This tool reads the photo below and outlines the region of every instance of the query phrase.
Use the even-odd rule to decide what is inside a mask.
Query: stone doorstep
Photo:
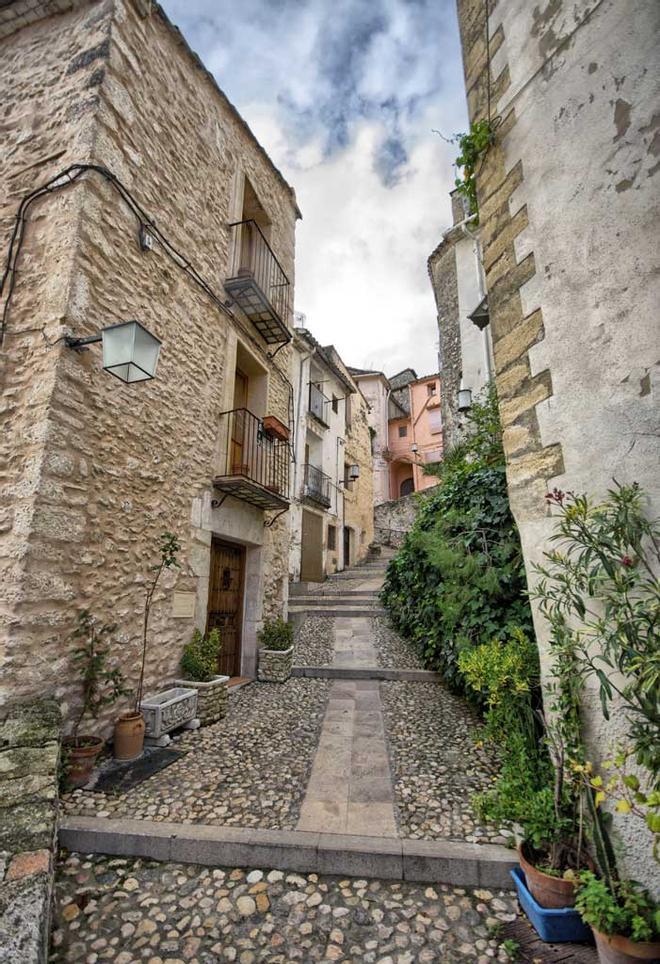
[[[442,682],[442,675],[434,671],[410,669],[394,669],[375,667],[308,666],[294,665],[290,674],[295,677],[303,677],[337,679],[353,679],[392,680],[422,682]]]
[[[438,883],[460,886],[511,889],[510,871],[517,863],[514,852],[501,846],[447,841],[430,841],[298,831],[265,830],[203,825],[188,825],[127,819],[120,820],[67,816],[60,823],[59,844],[70,851],[145,858],[165,862],[195,863],[208,866],[266,867],[300,872]]]
[[[345,608],[335,607],[335,608],[310,605],[292,605],[290,601],[289,606],[289,616],[296,615],[313,616],[317,615],[326,616],[330,616],[336,619],[341,618],[369,617],[382,616],[388,614],[385,609],[374,607],[366,608]]]

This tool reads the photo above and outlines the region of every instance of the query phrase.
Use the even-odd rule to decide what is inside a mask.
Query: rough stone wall
[[[56,841],[61,717],[55,701],[38,700],[33,702],[7,705],[0,716],[0,963],[5,964],[45,964],[48,954],[50,911],[54,869],[53,853]]]
[[[425,495],[418,493],[413,493],[404,497],[377,505],[374,509],[374,541],[376,545],[397,547],[402,545],[405,536],[411,529]]]
[[[61,327],[66,318],[83,196],[80,188],[71,188],[37,200],[28,212],[19,271],[0,352],[0,576],[0,647],[3,688],[0,700],[21,689],[21,680],[66,673],[49,643],[58,636],[63,609],[76,595],[68,570],[66,541],[53,540],[57,515],[68,514],[64,527],[67,540],[78,541],[82,520],[75,506],[89,469],[87,462],[64,445],[64,426],[51,423],[51,410],[62,368]],[[4,261],[21,199],[72,163],[90,160],[99,101],[98,72],[107,55],[109,34],[108,3],[95,8],[86,7],[56,18],[57,30],[50,20],[42,20],[0,41],[0,100],[4,104],[0,161],[0,249]],[[82,424],[69,412],[70,433],[81,432]],[[98,55],[85,68],[89,49]]]
[[[634,12],[617,0],[585,0],[577,5],[560,0],[534,7],[520,0],[500,0],[491,15],[491,101],[502,122],[478,177],[480,219],[510,496],[528,569],[547,547],[552,525],[542,496],[552,485],[602,496],[614,477],[621,482],[638,481],[651,496],[650,513],[657,515],[660,502],[657,479],[657,386],[654,365],[658,355],[656,308],[658,297],[657,245],[659,141],[657,53],[660,30],[660,8],[650,0],[637,5]],[[485,117],[487,70],[484,9],[479,0],[458,0],[470,119]],[[597,759],[625,734],[620,714],[608,725],[602,720],[594,687],[584,701],[590,750]],[[654,880],[648,837],[631,822],[617,819],[626,850],[624,863],[637,879]],[[536,625],[545,669],[547,629],[536,613]]]
[[[361,393],[357,392],[351,396],[351,422],[346,434],[345,461],[350,464],[357,464],[360,469],[360,476],[358,480],[345,488],[344,503],[344,523],[355,531],[354,562],[360,562],[366,557],[369,547],[373,540],[374,526],[373,516],[374,494],[373,460],[371,452],[371,439],[369,428],[367,403]]]
[[[5,392],[12,401],[21,391],[37,400],[50,387],[40,410],[28,412],[14,432],[39,440],[39,473],[32,487],[33,516],[21,513],[9,536],[23,585],[12,593],[9,626],[13,648],[8,671],[20,691],[53,691],[66,710],[77,697],[70,678],[68,637],[76,610],[86,605],[102,619],[118,623],[116,646],[130,681],[134,683],[145,582],[155,558],[158,534],[166,528],[176,532],[182,544],[181,568],[166,574],[154,599],[146,689],[157,689],[177,675],[182,644],[193,629],[193,620],[171,618],[172,590],[197,591],[202,573],[192,523],[193,502],[209,505],[218,464],[220,415],[231,395],[236,332],[269,372],[268,409],[288,424],[290,349],[283,349],[273,364],[248,320],[231,320],[160,250],[140,251],[135,218],[105,180],[88,174],[83,182],[42,204],[40,229],[61,242],[62,256],[30,226],[10,320],[12,331],[31,326],[31,348],[41,368],[8,373]],[[93,3],[73,15],[53,17],[10,36],[0,48],[0,63],[11,57],[15,71],[6,74],[3,102],[11,104],[28,81],[33,33],[43,33],[41,82],[42,114],[63,113],[51,143],[75,155],[82,140],[88,156],[117,175],[172,242],[221,293],[229,262],[229,232],[237,173],[247,174],[272,221],[272,246],[293,282],[295,204],[291,193],[245,126],[158,11],[144,17],[130,1],[113,3]],[[43,347],[44,320],[34,312],[35,284],[48,313],[82,336],[121,320],[137,318],[163,341],[157,379],[129,387],[102,372],[97,345],[81,356],[59,345],[46,354]],[[263,615],[282,615],[286,606],[287,524],[281,520],[263,531],[262,575],[247,586],[251,599],[264,593]],[[39,158],[33,144],[21,149],[4,175],[8,180]],[[95,115],[92,133],[83,105],[93,97]],[[61,84],[45,89],[45,77],[62,76]],[[41,276],[56,292],[38,290]]]
[[[458,285],[455,246],[455,239],[448,235],[431,254],[428,261],[428,269],[437,309],[440,372],[442,388],[441,405],[443,428],[443,443],[446,448],[451,447],[457,440],[459,429],[459,416],[457,410],[457,401],[460,384],[462,366],[458,298]]]

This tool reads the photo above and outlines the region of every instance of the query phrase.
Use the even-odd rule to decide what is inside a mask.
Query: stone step
[[[346,586],[325,589],[317,586],[317,588],[304,591],[292,592],[289,593],[289,598],[295,600],[320,597],[325,598],[351,598],[358,599],[363,598],[367,599],[378,598],[380,590],[376,589],[372,590],[364,589],[353,589]]]
[[[319,594],[315,595],[296,596],[290,598],[290,606],[298,607],[304,605],[341,606],[358,606],[360,605],[369,606],[378,602],[378,598],[377,594],[369,595],[340,595],[332,593],[323,595]]]
[[[290,601],[289,606],[289,615],[319,615],[330,616],[336,618],[343,617],[347,618],[358,617],[369,617],[386,615],[388,611],[381,607],[360,607],[356,606],[343,608],[341,606],[327,607],[320,605],[310,605],[294,603]]]
[[[292,669],[292,676],[311,678],[377,680],[394,680],[412,682],[433,682],[442,683],[442,677],[439,673],[429,670],[407,669],[395,669],[376,667],[331,665],[332,666],[312,666],[294,665]]]
[[[226,866],[263,869],[267,867],[296,872],[439,883],[462,887],[511,888],[510,871],[516,865],[515,852],[498,845],[445,841],[433,841],[323,833],[314,831],[288,831],[240,828],[197,824],[183,824],[125,819],[66,816],[60,822],[59,845],[70,851],[86,854],[96,853],[168,862],[193,863],[209,867]]]

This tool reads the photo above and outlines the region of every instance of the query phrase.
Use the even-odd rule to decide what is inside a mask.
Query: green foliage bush
[[[526,634],[531,632],[531,614],[526,595],[526,583],[519,538],[509,506],[496,398],[491,388],[483,400],[474,405],[470,414],[471,430],[465,441],[450,453],[434,472],[442,481],[426,498],[411,532],[388,568],[382,598],[397,631],[417,644],[428,667],[439,670],[452,688],[465,692],[465,681],[459,667],[460,653],[496,637],[508,635],[517,626]]]
[[[660,938],[660,911],[651,896],[639,885],[633,881],[614,881],[610,884],[587,871],[580,874],[580,886],[576,899],[576,908],[584,921],[602,933],[609,935],[623,935],[635,942],[650,942]]]
[[[258,634],[258,639],[262,648],[267,650],[278,651],[284,651],[290,648],[293,644],[293,626],[279,617],[278,619],[265,621],[263,627]]]
[[[181,670],[184,678],[191,681],[202,682],[208,682],[218,674],[218,659],[222,646],[219,631],[215,629],[211,630],[208,635],[202,634],[197,628],[193,634],[191,641],[184,648],[181,663]]]

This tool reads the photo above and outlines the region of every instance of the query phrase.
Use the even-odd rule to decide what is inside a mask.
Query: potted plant
[[[148,635],[148,624],[153,597],[163,571],[178,565],[177,555],[181,547],[175,535],[166,531],[161,534],[159,546],[160,561],[151,568],[153,575],[147,586],[143,618],[142,647],[140,670],[133,708],[120,716],[115,725],[113,744],[115,758],[119,760],[131,760],[140,756],[143,750],[145,731],[145,720],[142,711],[142,706]]]
[[[197,713],[201,726],[216,722],[226,716],[228,697],[227,683],[230,677],[217,674],[218,663],[222,645],[219,631],[213,628],[206,636],[196,628],[191,640],[184,648],[181,663],[182,678],[174,681],[177,686],[196,690],[198,695]]]
[[[84,610],[78,614],[78,626],[72,636],[81,643],[73,650],[73,663],[82,681],[82,702],[80,710],[74,721],[70,735],[63,741],[65,782],[71,787],[81,787],[88,783],[97,758],[105,742],[98,736],[78,733],[83,720],[87,714],[96,721],[102,708],[111,704],[128,692],[123,685],[123,677],[119,669],[108,665],[109,648],[101,646],[102,640],[115,632],[117,626],[105,624],[98,625],[88,610]]]
[[[583,920],[592,927],[601,964],[633,964],[640,961],[660,962],[660,914],[657,904],[642,886],[631,880],[607,880],[598,878],[588,870],[580,875],[579,888],[576,899],[576,906]]]
[[[289,440],[289,429],[280,419],[273,415],[268,415],[263,418],[263,432],[269,436],[285,442]]]
[[[260,645],[259,654],[258,677],[259,681],[278,682],[284,682],[290,677],[293,660],[293,626],[279,618],[272,620],[267,620],[258,634],[258,638]]]

